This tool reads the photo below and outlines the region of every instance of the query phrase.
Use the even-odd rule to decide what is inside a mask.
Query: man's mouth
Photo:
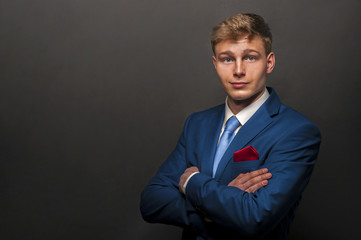
[[[249,83],[243,82],[231,82],[231,84],[234,88],[238,89],[243,88]]]

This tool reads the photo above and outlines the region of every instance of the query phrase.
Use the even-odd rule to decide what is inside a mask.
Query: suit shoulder
[[[225,105],[224,104],[220,104],[220,105],[204,110],[197,112],[192,113],[188,118],[188,119],[197,120],[206,119],[212,117],[217,116],[222,113],[224,112]]]
[[[277,117],[279,122],[287,123],[288,126],[293,126],[294,128],[303,127],[307,126],[308,127],[313,129],[319,133],[319,129],[317,125],[304,115],[296,110],[290,107],[283,104],[281,104],[280,109],[280,111]]]
[[[193,132],[196,129],[203,129],[210,126],[216,126],[215,123],[219,123],[223,119],[224,113],[224,104],[223,104],[205,110],[193,113],[189,116],[188,117],[185,124],[185,130],[188,129],[192,129]]]

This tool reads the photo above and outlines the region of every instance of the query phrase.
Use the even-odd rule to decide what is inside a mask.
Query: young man
[[[213,29],[211,42],[214,54],[213,62],[221,83],[227,95],[226,103],[202,112],[192,114],[186,121],[183,132],[175,149],[143,192],[141,199],[141,212],[146,221],[176,225],[184,228],[183,239],[287,239],[287,234],[302,193],[310,178],[319,149],[320,135],[318,128],[305,117],[281,103],[274,89],[266,87],[266,75],[271,73],[275,65],[275,56],[271,49],[272,37],[268,26],[260,16],[253,14],[238,14],[223,21]]]

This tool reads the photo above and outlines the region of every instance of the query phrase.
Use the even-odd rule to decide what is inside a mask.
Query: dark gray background
[[[0,239],[179,239],[181,230],[172,226],[145,223],[139,213],[139,194],[148,181],[175,146],[187,115],[223,102],[225,95],[221,89],[211,62],[210,31],[213,26],[228,16],[241,12],[255,12],[263,15],[273,30],[276,67],[267,84],[276,88],[283,102],[297,109],[319,125],[323,135],[323,140],[318,163],[300,206],[290,233],[291,239],[355,239],[359,237],[360,209],[360,126],[361,2],[356,0],[310,1],[279,1],[157,0],[34,0],[30,1],[2,0],[0,4],[0,95],[1,127],[0,172],[1,186]]]

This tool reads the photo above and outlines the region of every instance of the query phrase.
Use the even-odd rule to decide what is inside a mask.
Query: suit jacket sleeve
[[[143,218],[149,222],[155,222],[175,225],[191,229],[202,235],[201,231],[204,227],[204,222],[202,216],[199,215],[193,206],[178,189],[178,185],[180,177],[188,167],[185,154],[186,149],[185,140],[186,130],[184,130],[179,140],[175,149],[165,162],[162,164],[157,173],[151,180],[142,193],[140,207]],[[186,121],[184,129],[187,129],[190,116]]]
[[[221,184],[206,174],[200,173],[193,176],[187,184],[186,198],[198,209],[216,224],[236,231],[238,235],[247,236],[256,236],[260,234],[265,234],[273,229],[287,214],[292,207],[296,204],[309,180],[316,160],[320,142],[320,134],[318,128],[312,123],[308,121],[283,130],[283,132],[274,137],[275,141],[269,143],[271,145],[267,158],[263,167],[267,167],[273,176],[268,185],[250,194],[234,187],[230,187]]]

